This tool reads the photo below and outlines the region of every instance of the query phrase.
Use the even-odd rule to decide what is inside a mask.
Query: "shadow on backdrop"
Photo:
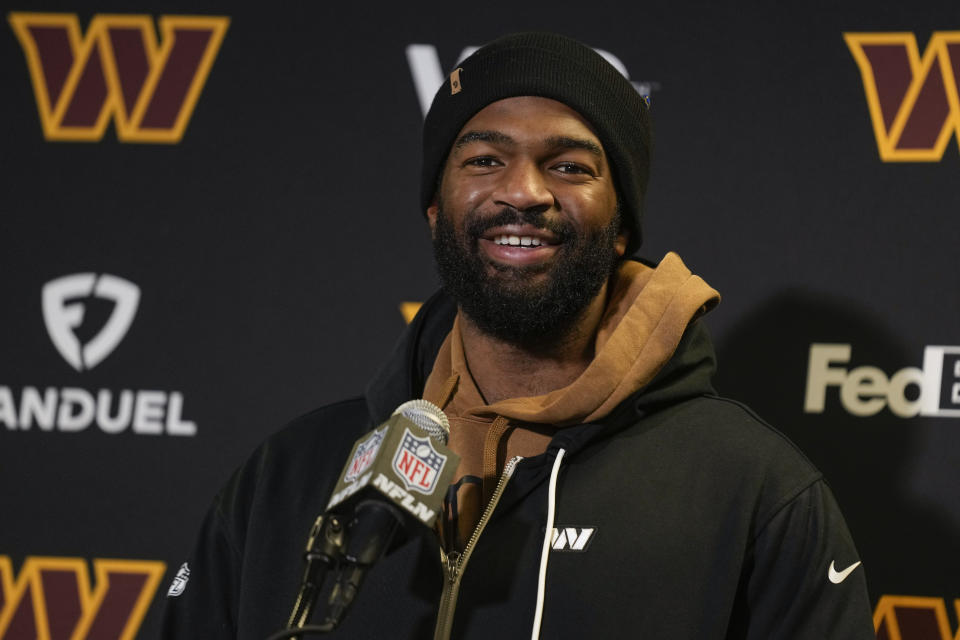
[[[960,575],[959,532],[954,521],[934,505],[921,502],[908,488],[921,440],[929,430],[959,428],[943,418],[900,418],[886,407],[870,417],[856,417],[842,406],[838,387],[828,387],[823,413],[806,413],[804,403],[811,343],[842,343],[852,345],[850,362],[831,364],[848,370],[865,365],[879,367],[888,376],[907,366],[916,366],[922,357],[922,348],[909,347],[875,320],[870,310],[860,309],[847,300],[828,297],[798,288],[780,293],[749,314],[717,340],[719,368],[716,383],[719,394],[745,402],[763,418],[794,441],[823,473],[836,495],[861,554],[873,601],[885,594],[945,597],[953,628],[957,629],[952,600],[960,596],[957,580]],[[954,469],[938,469],[938,473],[945,486],[956,486]],[[916,400],[920,389],[911,384],[904,395]]]

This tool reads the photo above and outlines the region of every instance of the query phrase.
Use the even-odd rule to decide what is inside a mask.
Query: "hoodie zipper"
[[[439,608],[434,640],[448,640],[451,634],[454,614],[458,596],[461,579],[466,565],[479,538],[497,505],[502,494],[518,463],[522,460],[522,456],[517,456],[508,461],[499,479],[494,491],[462,553],[452,552],[448,554],[441,547],[440,555],[445,577]]]

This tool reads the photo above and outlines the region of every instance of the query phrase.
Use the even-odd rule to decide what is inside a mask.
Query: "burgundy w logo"
[[[873,617],[877,640],[960,640],[960,627],[955,635],[951,634],[945,602],[942,598],[891,595],[883,595],[878,602]],[[960,598],[954,601],[955,609],[960,613]]]
[[[844,38],[860,70],[881,159],[886,162],[899,161],[909,162],[940,161],[951,137],[955,135],[960,139],[960,101],[958,83],[960,79],[960,32],[934,32],[921,59],[914,34],[901,32],[885,33],[845,33]]]
[[[97,586],[92,589],[87,562],[81,558],[57,557],[28,557],[15,578],[9,557],[0,556],[0,638],[27,638],[41,640],[108,638],[129,640],[135,637],[165,570],[164,562],[96,559],[93,563]]]
[[[124,142],[177,143],[183,135],[229,24],[228,17],[163,16],[158,20],[162,41],[158,43],[153,20],[147,15],[95,15],[83,37],[76,14],[13,12],[8,18],[26,57],[45,139],[61,141],[100,141],[112,117],[119,139]]]

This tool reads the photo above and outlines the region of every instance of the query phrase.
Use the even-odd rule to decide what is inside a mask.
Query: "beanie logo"
[[[460,74],[463,68],[457,67],[450,75],[450,79],[451,95],[454,95],[462,91],[462,86],[460,78]]]

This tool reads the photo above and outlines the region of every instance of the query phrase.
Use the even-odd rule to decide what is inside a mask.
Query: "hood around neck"
[[[638,390],[643,389],[637,401],[646,406],[712,392],[711,380],[715,366],[713,351],[705,331],[696,319],[717,304],[720,296],[700,278],[691,274],[676,254],[669,253],[655,269],[636,261],[626,261],[620,270],[631,277],[619,277],[612,291],[602,329],[598,334],[595,360],[578,380],[563,389],[533,398],[507,400],[490,407],[514,419],[540,423],[566,424],[599,419]],[[383,422],[404,401],[420,397],[440,351],[453,326],[457,311],[455,303],[441,290],[426,302],[401,337],[390,356],[367,387],[366,396],[373,423]],[[597,399],[594,406],[586,406],[576,397],[591,389]],[[569,389],[579,384],[590,385],[570,394]],[[601,390],[592,389],[599,383]]]
[[[424,397],[446,409],[447,398],[440,387],[453,375],[458,379],[450,408],[456,415],[491,420],[500,415],[514,422],[560,427],[598,421],[634,393],[648,384],[671,358],[690,322],[719,302],[719,294],[701,279],[690,272],[676,254],[670,252],[655,269],[633,261],[624,261],[612,281],[603,317],[597,330],[593,358],[584,371],[570,384],[541,395],[506,399],[487,405],[472,380],[459,331],[459,318],[440,351],[424,392]]]

